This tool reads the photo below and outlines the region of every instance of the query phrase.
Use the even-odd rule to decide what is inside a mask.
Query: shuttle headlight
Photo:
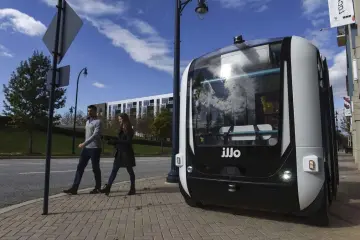
[[[291,171],[287,170],[285,171],[281,174],[281,176],[282,180],[287,182],[291,181],[292,177],[292,175]]]

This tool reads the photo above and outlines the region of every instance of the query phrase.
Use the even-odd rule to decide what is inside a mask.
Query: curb
[[[25,206],[42,201],[43,201],[43,198],[39,198],[31,200],[16,204],[6,207],[0,209],[0,215],[18,208]],[[165,175],[161,176],[159,176],[144,178],[136,179],[136,181],[142,181],[154,179],[159,179],[167,176]],[[69,195],[64,193],[60,193],[58,194],[57,194],[49,196],[49,199],[53,199],[65,196],[67,196]],[[87,188],[78,190],[78,193],[82,193],[93,189],[93,187],[89,188]],[[115,183],[112,185],[118,185],[126,183],[128,183],[131,181],[122,181],[120,182]]]

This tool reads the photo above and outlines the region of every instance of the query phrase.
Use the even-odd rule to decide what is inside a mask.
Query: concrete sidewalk
[[[191,240],[202,239],[216,239],[220,240],[233,239],[245,239],[258,240],[269,239],[286,240],[309,239],[360,240],[360,172],[356,170],[352,156],[340,154],[341,182],[338,199],[332,204],[331,225],[328,229],[306,225],[297,218],[284,217],[274,214],[247,212],[236,215],[224,209],[201,209],[188,207],[184,202],[177,185],[165,184],[165,177],[161,177],[137,181],[138,194],[134,196],[126,196],[129,187],[129,183],[122,183],[114,186],[112,194],[108,197],[104,195],[90,195],[86,192],[75,196],[67,196],[61,195],[56,198],[50,199],[49,216],[42,216],[42,201],[23,206],[0,214],[0,239],[107,239],[111,240],[130,239],[144,240],[173,239]]]

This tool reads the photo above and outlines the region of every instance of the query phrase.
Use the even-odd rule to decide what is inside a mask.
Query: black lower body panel
[[[292,183],[270,183],[264,182],[258,183],[250,182],[228,181],[205,178],[200,178],[188,177],[187,180],[188,185],[191,196],[194,200],[198,201],[204,204],[243,209],[249,209],[287,213],[294,213],[299,211],[298,195],[296,182]]]

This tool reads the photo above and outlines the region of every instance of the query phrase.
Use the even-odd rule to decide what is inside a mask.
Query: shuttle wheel
[[[183,196],[185,201],[189,206],[194,207],[200,207],[200,208],[204,206],[199,202],[195,200],[188,196],[184,189],[183,188],[181,184],[182,183],[179,183],[180,191]]]

